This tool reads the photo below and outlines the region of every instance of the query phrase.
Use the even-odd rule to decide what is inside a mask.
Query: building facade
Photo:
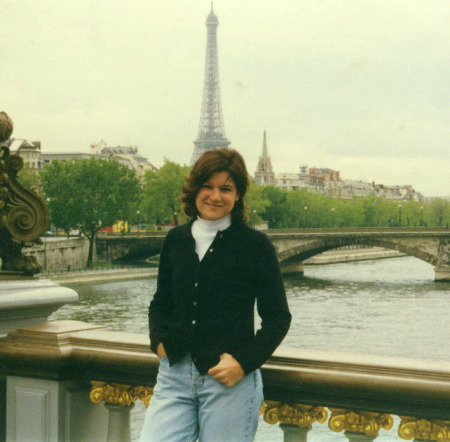
[[[29,167],[36,170],[41,170],[56,160],[63,162],[74,160],[89,159],[92,157],[103,159],[109,159],[113,158],[117,161],[130,169],[135,171],[138,176],[143,175],[147,169],[157,171],[156,167],[138,153],[138,148],[129,146],[125,147],[118,146],[114,147],[108,147],[104,141],[91,145],[91,149],[89,153],[72,151],[66,152],[41,152],[41,143],[37,141],[30,142],[24,139],[12,139],[8,140],[8,145],[10,152],[20,155]]]

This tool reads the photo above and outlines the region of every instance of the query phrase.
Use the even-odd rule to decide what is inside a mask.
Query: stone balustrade
[[[7,377],[7,441],[22,440],[53,440],[130,441],[129,414],[136,400],[142,400],[147,406],[150,401],[159,363],[158,358],[149,351],[149,342],[147,336],[119,332],[100,326],[74,321],[56,321],[10,332],[7,337],[0,339],[0,372]],[[282,347],[262,368],[265,390],[265,403],[261,411],[267,424],[280,425],[280,441],[305,441],[313,425],[328,425],[329,432],[343,432],[349,441],[374,441],[381,429],[395,431],[403,440],[450,441],[450,362],[313,351]],[[394,429],[394,416],[399,416],[400,424]]]

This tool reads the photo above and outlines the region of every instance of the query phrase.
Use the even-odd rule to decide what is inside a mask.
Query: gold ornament
[[[382,414],[370,412],[356,412],[340,409],[330,408],[332,414],[328,424],[330,429],[335,432],[340,432],[345,431],[363,434],[367,436],[377,436],[380,429],[390,430],[393,426],[393,418],[388,414]]]
[[[450,440],[450,421],[428,421],[428,420],[402,416],[398,431],[399,437],[405,440],[410,440],[414,438],[426,441],[449,442]]]
[[[153,394],[153,389],[148,387],[127,385],[114,383],[109,384],[104,382],[91,381],[92,389],[90,393],[90,401],[97,404],[103,401],[109,404],[113,404],[123,406],[128,406],[132,404],[138,399],[144,402],[144,406],[148,407],[150,402],[151,397]]]
[[[264,418],[265,422],[272,424],[280,423],[285,424],[294,425],[304,429],[311,429],[313,422],[325,423],[328,417],[328,412],[324,407],[298,404],[288,404],[271,401],[266,401],[265,405]]]

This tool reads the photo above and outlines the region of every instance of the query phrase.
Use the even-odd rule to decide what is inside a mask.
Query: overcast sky
[[[263,130],[267,131],[269,153],[275,172],[297,172],[300,164],[340,170],[342,179],[357,179],[390,185],[409,184],[427,196],[450,195],[450,86],[450,1],[444,0],[215,0],[214,9],[220,23],[218,30],[220,80],[224,123],[227,136],[246,159],[249,171],[253,176],[262,148]],[[210,10],[210,1],[171,0],[0,0],[0,109],[8,113],[15,123],[14,137],[41,141],[43,152],[68,151],[88,152],[91,144],[104,140],[109,145],[133,145],[155,165],[161,166],[165,157],[179,163],[189,163],[199,123],[206,39],[205,19]]]

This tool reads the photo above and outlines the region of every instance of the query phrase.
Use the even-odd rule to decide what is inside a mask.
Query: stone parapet
[[[48,317],[61,306],[78,301],[78,295],[74,290],[60,286],[52,281],[43,279],[15,279],[8,280],[6,275],[2,278],[0,288],[0,336],[18,328],[28,327],[46,322]]]
[[[280,347],[262,368],[265,390],[265,421],[272,424],[280,423],[288,440],[295,440],[299,433],[305,437],[313,422],[321,424],[327,421],[331,431],[344,432],[348,440],[374,440],[381,428],[388,430],[393,426],[392,415],[401,416],[402,424],[398,431],[406,439],[410,434],[423,435],[428,427],[434,436],[427,440],[447,440],[450,416],[450,361],[421,360],[335,352],[311,351],[304,349]],[[95,434],[94,440],[105,440],[108,418],[119,406],[131,408],[134,400],[150,401],[160,361],[149,349],[148,336],[113,331],[105,327],[74,321],[56,321],[29,328],[16,330],[0,341],[0,355],[2,373],[8,376],[8,431],[10,435],[17,431],[21,434],[56,434],[57,430],[32,427],[26,422],[20,422],[30,410],[30,404],[46,413],[48,425],[70,428],[74,433],[80,425],[84,434]],[[102,415],[101,421],[92,419],[92,403],[103,402],[108,406],[108,413]],[[49,417],[53,408],[58,410],[59,418],[53,422]],[[70,409],[71,405],[84,408],[83,416]],[[66,409],[58,408],[58,400],[68,403]],[[17,401],[26,405],[27,413],[21,411]],[[116,434],[110,418],[109,431]],[[127,415],[122,415],[121,420],[128,422]]]

